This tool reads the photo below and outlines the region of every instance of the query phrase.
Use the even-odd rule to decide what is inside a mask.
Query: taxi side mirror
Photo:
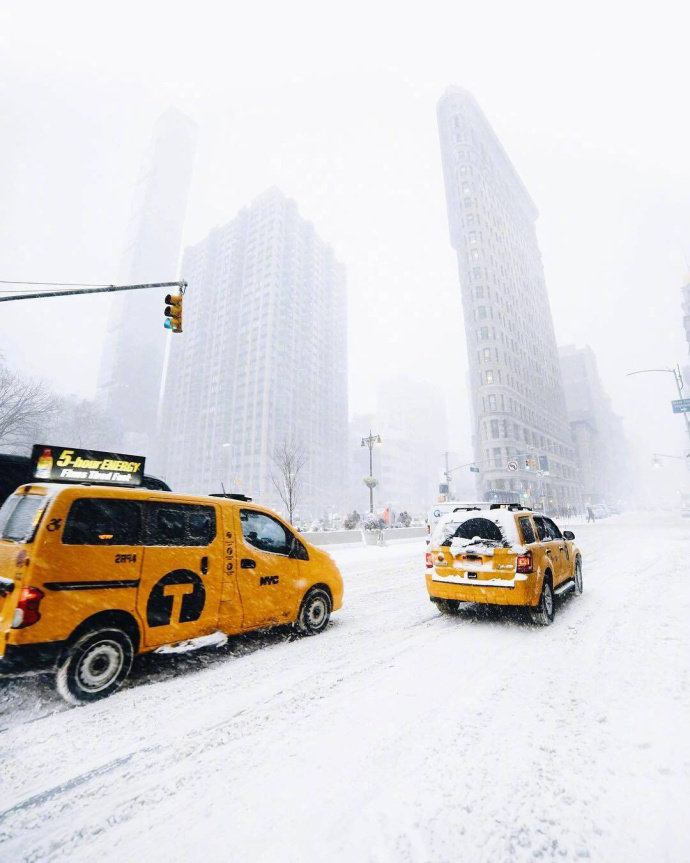
[[[563,537],[567,540],[571,541],[575,539],[575,535],[572,531],[566,530],[563,533]]]

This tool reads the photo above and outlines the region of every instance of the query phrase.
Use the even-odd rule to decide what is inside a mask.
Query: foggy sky
[[[119,265],[136,177],[157,116],[173,103],[200,124],[200,137],[184,243],[194,243],[273,183],[290,196],[347,267],[350,311],[350,413],[371,411],[379,379],[399,372],[438,383],[448,391],[452,448],[469,454],[464,330],[455,257],[449,243],[435,107],[446,86],[459,85],[473,92],[540,211],[537,227],[558,344],[592,345],[606,388],[640,454],[679,453],[686,445],[681,418],[673,415],[668,402],[676,397],[671,375],[624,377],[631,370],[688,362],[679,292],[690,254],[690,168],[688,157],[686,28],[677,3],[656,2],[653,15],[623,3],[582,3],[568,9],[552,3],[427,3],[405,13],[398,4],[257,3],[238,5],[123,2],[106,10],[88,3],[8,3],[0,8],[0,278],[113,282]],[[46,378],[63,391],[92,395],[108,320],[108,299],[96,297],[0,305],[0,348],[14,365]]]

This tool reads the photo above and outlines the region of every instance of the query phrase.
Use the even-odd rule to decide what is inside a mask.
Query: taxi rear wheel
[[[59,695],[67,702],[74,705],[91,702],[110,695],[119,688],[128,675],[132,665],[134,650],[130,637],[124,632],[118,629],[102,629],[85,634],[68,649],[57,671],[56,686]]]
[[[328,624],[332,607],[330,598],[327,592],[319,588],[315,588],[308,592],[304,599],[295,625],[298,632],[305,635],[313,635],[322,632]]]
[[[539,604],[534,608],[530,609],[530,613],[533,623],[544,626],[550,625],[554,621],[555,606],[553,590],[549,579],[545,577],[543,583]]]
[[[437,608],[442,614],[451,615],[458,615],[460,608],[460,602],[456,600],[444,600],[443,599],[434,601]]]

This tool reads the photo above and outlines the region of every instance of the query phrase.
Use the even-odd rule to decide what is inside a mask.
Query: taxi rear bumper
[[[62,653],[65,642],[61,641],[21,645],[5,644],[4,653],[0,658],[0,676],[12,676],[35,672],[54,670]]]
[[[513,573],[511,578],[498,578],[470,579],[463,575],[455,575],[441,576],[433,570],[426,573],[427,588],[431,600],[457,600],[455,601],[516,606],[530,606],[537,605],[539,600],[539,586],[536,574],[526,575]]]

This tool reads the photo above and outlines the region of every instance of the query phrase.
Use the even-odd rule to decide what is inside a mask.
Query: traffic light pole
[[[683,396],[682,391],[684,387],[684,383],[679,364],[675,368],[653,369],[638,370],[631,373],[627,373],[626,376],[631,376],[642,373],[669,373],[673,374],[679,400],[683,400]],[[690,418],[687,412],[683,412],[683,416],[685,421],[686,432],[690,441]]]
[[[183,280],[169,282],[140,284],[120,286],[113,285],[96,288],[83,288],[25,294],[14,296],[0,297],[0,303],[5,302],[50,297],[99,293],[108,293],[135,290],[160,288],[165,287],[179,287],[183,293],[187,286],[187,282]]]

